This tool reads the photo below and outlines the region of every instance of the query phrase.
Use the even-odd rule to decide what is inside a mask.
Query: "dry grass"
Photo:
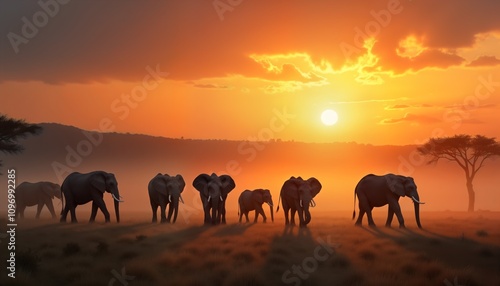
[[[197,225],[164,225],[148,223],[149,214],[118,224],[62,224],[52,221],[27,220],[20,223],[17,232],[18,265],[16,279],[7,278],[5,268],[0,269],[0,285],[106,285],[120,273],[127,274],[129,285],[352,285],[454,285],[455,280],[461,285],[500,285],[500,213],[488,212],[471,214],[446,212],[434,213],[422,213],[422,223],[426,229],[420,230],[408,221],[407,229],[354,227],[348,213],[332,213],[315,214],[308,230],[284,227],[283,221],[278,218],[274,224],[229,224],[224,226],[208,227]],[[6,248],[2,247],[0,254],[5,257]],[[229,222],[236,221],[236,217],[228,217]],[[383,216],[375,221],[383,221]]]

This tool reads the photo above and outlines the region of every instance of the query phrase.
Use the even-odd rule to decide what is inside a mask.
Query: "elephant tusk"
[[[299,201],[300,207],[304,207],[303,206],[302,200]]]
[[[223,199],[222,196],[220,196],[220,200],[222,203]]]
[[[310,206],[314,208],[316,205],[315,201],[314,200],[313,198],[310,203]]]
[[[268,202],[264,202],[267,204],[272,207],[273,207],[273,204],[272,204]]]
[[[118,199],[113,193],[112,195],[113,199],[117,201],[118,202],[123,202],[125,201]]]
[[[172,202],[171,197],[171,195],[169,195],[168,198],[169,202]]]
[[[413,197],[411,197],[414,202],[420,204],[425,204],[425,202],[421,202],[416,199],[412,196]]]
[[[181,195],[179,197],[180,202],[184,204],[184,201]]]
[[[209,195],[207,202],[210,202],[211,198]]]

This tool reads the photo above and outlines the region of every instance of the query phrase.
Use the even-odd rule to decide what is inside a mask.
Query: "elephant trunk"
[[[273,204],[272,203],[270,204],[269,205],[270,209],[271,221],[274,222],[273,206]]]
[[[311,216],[309,208],[309,204],[304,204],[303,210],[304,212],[304,222],[306,225],[310,223],[311,219]]]
[[[414,202],[415,217],[417,225],[420,228],[422,228],[420,221],[419,211],[420,205],[421,204],[423,204],[419,201],[419,197],[417,193],[416,195],[412,196],[412,198]]]
[[[209,206],[209,212],[211,208],[211,224],[213,225],[217,224],[217,219],[219,207],[220,201],[218,201],[222,198],[220,196],[218,197],[209,197],[210,201]]]
[[[170,206],[171,207],[175,208],[174,209],[173,219],[172,223],[175,223],[177,218],[179,205],[179,204],[178,200],[177,202]]]
[[[414,203],[415,212],[415,216],[417,224],[419,228],[423,228],[422,227],[420,222],[419,211],[420,204],[416,203]]]
[[[114,205],[116,217],[118,224],[120,221],[119,207],[119,203],[120,203],[118,200],[114,200]]]

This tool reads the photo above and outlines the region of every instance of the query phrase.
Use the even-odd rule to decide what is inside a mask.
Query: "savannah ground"
[[[393,228],[384,228],[386,208],[381,208],[373,216],[379,228],[366,227],[354,227],[350,212],[312,212],[313,220],[307,229],[285,228],[282,212],[277,214],[274,223],[238,224],[235,214],[228,215],[228,225],[209,227],[201,226],[201,217],[191,217],[189,222],[178,220],[175,225],[150,223],[150,213],[122,213],[122,223],[104,224],[101,213],[96,224],[88,224],[86,212],[77,213],[80,222],[76,224],[65,224],[46,218],[39,221],[29,218],[19,222],[16,235],[16,279],[7,278],[4,266],[1,270],[0,285],[252,285],[500,285],[500,213],[483,211],[473,213],[457,212],[421,212],[423,230],[417,229],[411,212],[405,213],[407,229],[398,229],[397,220],[393,221]],[[6,240],[2,239],[1,245],[2,261],[6,254]],[[5,227],[6,221],[2,219],[0,226]]]

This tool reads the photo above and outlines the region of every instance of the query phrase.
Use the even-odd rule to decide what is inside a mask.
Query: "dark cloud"
[[[470,67],[490,66],[493,66],[500,65],[500,59],[498,59],[494,56],[482,56],[472,61],[467,65]]]

